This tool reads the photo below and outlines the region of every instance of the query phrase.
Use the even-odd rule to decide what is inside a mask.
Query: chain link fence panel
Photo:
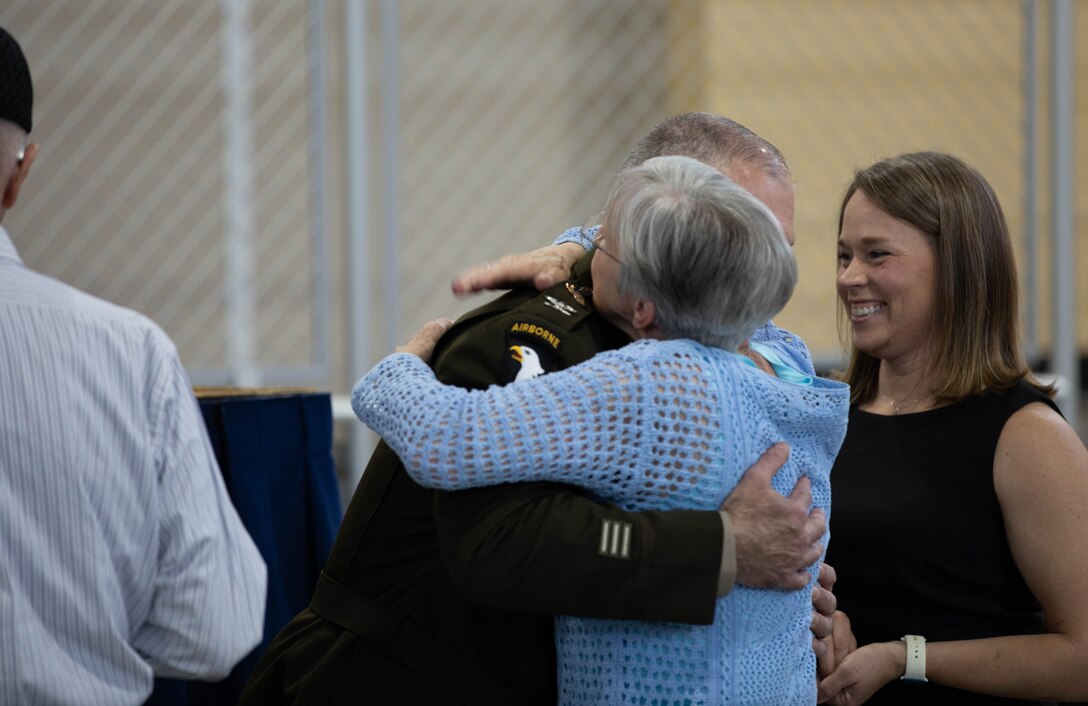
[[[8,0],[0,10],[0,22],[20,40],[30,64],[36,88],[34,141],[43,144],[39,160],[8,225],[27,264],[99,296],[143,312],[161,324],[174,339],[193,378],[205,384],[274,382],[278,371],[293,371],[301,380],[326,382],[328,376],[323,323],[327,306],[314,284],[327,278],[321,243],[325,235],[314,228],[315,193],[310,184],[318,145],[312,139],[307,4],[287,1],[223,2],[188,0],[148,3],[125,0]],[[238,64],[248,69],[235,81]]]
[[[837,204],[853,169],[892,154],[919,149],[946,149],[974,164],[993,182],[1005,208],[1022,262],[1034,262],[1035,282],[1047,283],[1048,7],[1044,0],[887,0],[368,0],[363,34],[344,25],[350,1],[247,0],[138,2],[134,0],[8,0],[0,9],[0,22],[20,39],[32,64],[38,95],[34,138],[45,146],[21,201],[5,222],[29,265],[155,318],[174,338],[195,381],[236,382],[244,365],[259,382],[309,383],[345,393],[362,371],[347,353],[351,278],[365,279],[368,322],[366,359],[372,362],[430,317],[459,314],[482,301],[453,299],[447,282],[457,270],[503,253],[536,248],[600,210],[608,184],[630,146],[662,117],[689,109],[719,112],[748,125],[784,149],[796,177],[800,287],[778,322],[804,336],[820,362],[834,366],[843,356],[835,327],[834,246]],[[355,67],[343,65],[349,41],[364,45],[365,125],[347,123],[344,92]],[[345,213],[353,197],[366,205],[366,262],[350,263]],[[346,180],[345,155],[350,130],[364,130],[368,173],[365,194]],[[1085,83],[1076,84],[1078,178],[1088,177]],[[1041,348],[1048,346],[1050,293],[1043,285],[1036,294]],[[1079,188],[1075,215],[1080,234],[1088,231],[1088,191]],[[1083,38],[1088,8],[1077,1],[1075,34]],[[1075,73],[1084,76],[1088,42],[1078,43]],[[1039,196],[1039,221],[1033,224],[1024,206],[1031,195]],[[1088,302],[1088,278],[1079,277],[1074,297]],[[1035,158],[1037,181],[1027,182],[1025,163]],[[1088,323],[1077,321],[1082,350],[1088,343]],[[1038,65],[1028,60],[1033,39]]]

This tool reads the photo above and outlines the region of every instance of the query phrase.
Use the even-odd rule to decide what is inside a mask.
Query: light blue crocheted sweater
[[[847,385],[815,377],[808,387],[772,377],[749,365],[742,356],[686,340],[636,342],[563,371],[479,392],[439,384],[420,359],[403,353],[385,358],[353,388],[354,412],[394,449],[414,479],[429,487],[456,489],[516,481],[558,481],[581,486],[628,509],[717,509],[743,473],[772,443],[785,439],[791,446],[790,458],[772,484],[786,495],[804,472],[811,478],[814,504],[830,512],[829,471],[845,433],[849,402]],[[560,700],[562,704],[764,704],[774,706],[815,703],[815,667],[810,630],[810,590],[790,592],[737,587],[718,603],[712,626],[558,617],[556,626]]]

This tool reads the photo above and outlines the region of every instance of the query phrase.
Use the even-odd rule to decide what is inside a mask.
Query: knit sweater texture
[[[739,355],[684,339],[667,341],[639,341],[566,370],[479,392],[439,384],[423,361],[404,353],[387,357],[356,385],[351,399],[355,413],[394,449],[416,481],[427,486],[450,490],[519,481],[556,481],[580,486],[627,509],[717,509],[745,471],[774,442],[786,440],[791,448],[789,461],[773,478],[774,489],[787,495],[803,474],[811,479],[814,504],[830,513],[830,468],[845,434],[849,402],[847,385],[814,377],[809,385],[794,384],[758,371]],[[809,628],[814,565],[807,590],[789,592],[737,586],[718,603],[713,624],[700,626],[559,616],[556,620],[561,704],[765,704],[775,706],[815,703],[815,664]]]

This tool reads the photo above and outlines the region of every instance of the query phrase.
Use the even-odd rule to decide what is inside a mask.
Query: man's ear
[[[30,143],[25,148],[23,156],[9,178],[3,192],[1,206],[5,210],[13,207],[17,200],[22,185],[38,152],[39,145],[35,143]]]
[[[635,300],[632,313],[632,327],[644,338],[654,338],[659,330],[656,324],[656,308],[654,303],[649,300],[640,298]]]

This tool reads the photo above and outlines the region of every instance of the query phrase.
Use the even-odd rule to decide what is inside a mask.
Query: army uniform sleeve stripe
[[[632,528],[631,523],[606,519],[602,519],[599,554],[606,557],[625,559],[630,558],[630,551]]]

